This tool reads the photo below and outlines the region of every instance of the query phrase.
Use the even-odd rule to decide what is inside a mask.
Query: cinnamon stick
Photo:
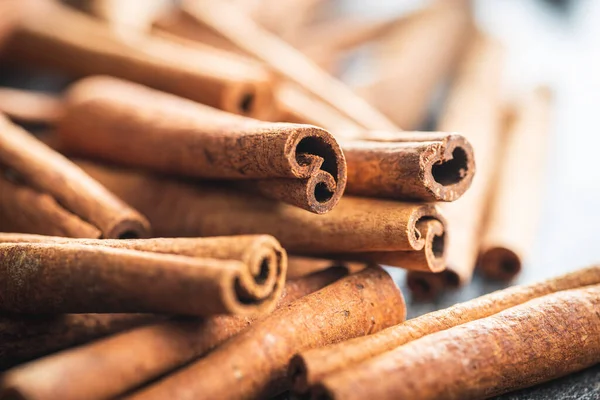
[[[292,256],[288,258],[288,262],[287,279],[298,279],[308,275],[313,274],[336,267],[345,268],[350,273],[355,273],[367,267],[366,264],[358,262],[348,262],[337,260],[296,256]]]
[[[526,97],[516,109],[505,139],[503,155],[499,158],[500,171],[498,180],[494,187],[492,203],[489,209],[481,245],[481,255],[479,263],[482,272],[489,277],[502,280],[510,280],[520,272],[522,263],[533,243],[535,237],[543,178],[543,170],[550,122],[551,104],[550,91],[546,88],[540,87]]]
[[[379,267],[372,267],[353,275],[349,276],[312,294],[302,298],[275,312],[197,362],[132,395],[129,399],[162,399],[167,398],[192,399],[207,393],[216,398],[264,398],[285,389],[289,384],[285,379],[285,368],[294,351],[312,348],[354,337],[372,333],[403,320],[405,316],[405,308],[402,295],[387,273]]]
[[[303,352],[294,356],[290,364],[290,375],[294,382],[294,389],[301,392],[307,391],[309,387],[346,368],[350,369],[369,359],[385,353],[414,340],[463,324],[493,315],[536,298],[560,291],[579,288],[584,286],[600,284],[600,266],[593,266],[537,283],[513,287],[491,293],[467,302],[457,304],[447,309],[432,312],[381,331],[375,334],[330,346]]]
[[[134,81],[235,113],[261,118],[273,115],[271,81],[268,73],[251,63],[246,63],[234,55],[196,43],[182,43],[151,35],[129,35],[124,37],[122,33],[127,27],[120,27],[120,35],[111,30],[110,26],[97,19],[52,0],[25,1],[20,21],[7,42],[4,50],[11,59],[57,68],[75,75],[107,74]]]
[[[437,295],[436,291],[461,286],[470,281],[477,259],[482,232],[482,221],[489,198],[501,124],[501,88],[503,65],[503,47],[490,37],[478,32],[471,42],[450,90],[450,94],[437,129],[446,132],[460,132],[472,145],[477,167],[477,172],[468,191],[456,202],[441,205],[448,220],[447,268],[443,273],[433,274],[416,272],[408,275],[407,282],[414,295],[421,297],[431,297]]]
[[[137,328],[78,347],[55,354],[8,371],[0,379],[0,391],[17,392],[25,399],[38,399],[59,398],[63,400],[74,399],[100,399],[111,398],[119,395],[195,359],[251,326],[256,318],[243,316],[218,316],[205,319],[175,319],[156,323]],[[297,299],[318,290],[343,276],[346,271],[342,268],[332,268],[287,283],[282,297],[277,304],[279,309]],[[69,383],[65,385],[64,376],[69,376]],[[43,380],[39,379],[40,374],[44,376]]]
[[[2,206],[0,225],[0,230],[12,229],[28,233],[64,234],[79,237],[100,237],[111,238],[144,237],[149,235],[149,226],[146,219],[107,190],[71,162],[39,141],[19,127],[13,124],[0,114],[0,182]]]
[[[364,135],[365,140],[344,140],[340,142],[346,158],[348,178],[347,183],[347,193],[361,196],[391,198],[405,200],[440,201],[455,201],[469,188],[475,172],[474,152],[468,141],[460,135],[440,133],[409,132],[387,133],[374,132]]]
[[[4,283],[3,296],[0,300],[0,309],[10,312],[30,313],[89,312],[157,312],[206,316],[220,313],[255,314],[270,312],[281,293],[287,265],[285,253],[276,240],[267,236],[200,239],[154,239],[146,241],[109,242],[105,245],[98,242],[89,243],[59,238],[17,237],[18,243],[9,234],[0,239],[11,243],[0,245],[0,270]]]
[[[242,234],[269,234],[277,238],[290,253],[317,256],[332,256],[337,260],[342,253],[349,261],[356,255],[358,261],[362,260],[359,254],[367,252],[371,262],[377,262],[377,257],[385,257],[391,253],[412,253],[434,248],[434,236],[420,232],[417,223],[436,219],[444,226],[445,220],[434,205],[421,203],[406,203],[344,196],[332,212],[322,215],[315,215],[294,207],[229,188],[206,184],[187,184],[134,172],[106,168],[91,164],[81,164],[85,170],[120,196],[143,211],[152,222],[157,236],[212,236]],[[437,249],[436,258],[443,258],[444,249]],[[420,266],[421,271],[429,266]],[[438,244],[443,244],[443,240],[437,240]]]
[[[268,65],[271,69],[284,78],[301,86],[317,97],[366,129],[398,130],[395,125],[365,101],[340,82],[328,74],[301,53],[269,32],[262,28],[232,5],[225,2],[199,1],[182,1],[182,9],[199,24],[207,27],[228,39],[243,51]]]
[[[59,122],[58,133],[65,150],[110,161],[193,177],[246,180],[253,179],[246,186],[268,197],[284,201],[316,213],[325,213],[332,209],[339,200],[345,187],[346,169],[344,157],[335,140],[329,133],[314,126],[263,122],[230,114],[180,98],[134,84],[105,77],[87,78],[76,85],[67,94],[64,118]]]
[[[171,8],[168,0],[153,0],[140,2],[136,0],[87,0],[86,8],[94,15],[108,22],[111,27],[116,31],[129,35],[150,30],[153,21],[163,10]]]
[[[389,399],[464,399],[487,398],[561,377],[594,365],[600,361],[600,285],[586,287],[554,293],[535,299],[493,315],[426,336],[337,374],[327,377],[314,390],[314,399],[362,399],[366,398]],[[390,379],[378,379],[375,386],[372,381],[383,374]]]
[[[52,125],[59,119],[62,111],[62,103],[60,99],[52,95],[39,92],[34,92],[4,87],[0,87],[0,111],[12,119],[18,121],[30,123],[40,123]]]

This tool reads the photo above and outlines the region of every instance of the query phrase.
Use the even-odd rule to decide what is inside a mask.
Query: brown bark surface
[[[307,125],[263,122],[231,114],[135,84],[104,77],[87,78],[75,85],[67,95],[65,115],[57,127],[61,143],[66,151],[132,166],[139,166],[157,171],[201,178],[218,179],[251,180],[243,185],[268,197],[286,202],[317,213],[325,213],[335,206],[345,188],[346,166],[343,154],[333,136],[319,128]]]
[[[433,333],[448,329],[468,322],[487,317],[536,298],[560,291],[592,285],[600,284],[600,266],[593,266],[534,284],[513,287],[491,293],[487,295],[412,319],[369,336],[354,339],[334,345],[301,353],[295,356],[290,365],[290,374],[294,380],[294,389],[303,392],[329,375],[334,375],[345,368],[349,368],[412,341]]]
[[[62,103],[60,98],[46,93],[28,91],[4,87],[0,87],[0,111],[12,119],[18,121],[30,123],[40,123],[52,125],[59,119],[62,112]]]
[[[426,336],[335,375],[325,378],[315,391],[315,399],[363,399],[367,398],[386,399],[475,399],[492,397],[510,391],[534,385],[578,371],[600,362],[600,284],[589,287],[564,291],[547,295],[508,309],[497,314]],[[383,375],[389,379],[377,379]]]
[[[358,262],[350,262],[339,260],[331,259],[313,258],[297,256],[288,257],[288,264],[287,279],[296,279],[335,267],[345,268],[350,273],[355,273],[367,267],[367,264]]]
[[[135,237],[145,237],[149,235],[149,225],[145,218],[111,193],[70,161],[0,115],[0,174],[4,175],[0,184],[6,191],[2,190],[3,203],[18,210],[22,208],[24,212],[5,212],[6,219],[0,220],[0,229],[5,230],[4,225],[13,228],[20,228],[27,233],[51,233],[52,228],[43,226],[59,220],[65,224],[55,230],[71,233],[75,236],[98,236],[95,230],[90,229],[90,225],[100,231],[104,238]],[[33,204],[23,203],[19,205],[20,199],[37,197],[34,202],[41,206],[37,211]],[[53,197],[55,203],[46,198],[40,197],[44,193]],[[64,212],[58,211],[59,207],[64,208]],[[8,176],[13,181],[9,183]]]
[[[161,399],[168,398],[191,399],[208,393],[215,398],[237,398],[241,399],[264,398],[285,389],[288,385],[285,376],[286,365],[295,351],[317,347],[380,330],[405,318],[405,307],[402,296],[389,275],[379,267],[372,267],[345,278],[319,291],[298,300],[276,311],[204,358],[129,397],[133,399]]]

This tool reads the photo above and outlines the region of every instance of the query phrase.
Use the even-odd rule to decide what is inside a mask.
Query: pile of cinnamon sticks
[[[593,267],[539,284],[508,289],[406,322],[406,308],[402,294],[381,265],[407,269],[408,285],[415,297],[431,297],[469,282],[478,263],[486,276],[508,282],[518,273],[535,236],[535,222],[551,105],[549,89],[538,88],[510,104],[502,96],[503,47],[475,26],[469,0],[437,1],[407,16],[378,21],[346,20],[325,15],[326,1],[183,0],[115,1],[4,0],[0,5],[0,64],[63,74],[73,80],[60,95],[0,87],[0,371],[0,399],[103,399],[122,397],[141,399],[268,398],[290,390],[316,399],[377,398],[482,398],[551,379],[600,362],[600,267]],[[374,81],[351,89],[336,76],[346,56],[364,45],[373,47]],[[450,82],[434,131],[421,131],[438,87]],[[20,125],[43,127],[35,136]],[[392,373],[416,378],[381,380]]]

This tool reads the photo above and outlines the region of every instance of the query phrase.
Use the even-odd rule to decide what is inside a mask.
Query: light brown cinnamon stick
[[[478,254],[482,231],[482,223],[486,205],[489,200],[493,171],[501,124],[501,87],[503,67],[503,48],[498,42],[482,33],[477,33],[473,39],[452,85],[447,103],[438,126],[439,131],[452,132],[460,132],[472,145],[477,167],[477,172],[469,189],[460,199],[453,203],[443,204],[443,209],[449,221],[447,270],[439,274],[432,274],[415,272],[408,275],[408,285],[416,296],[427,297],[435,296],[437,291],[466,284],[471,279]]]
[[[137,328],[78,347],[55,354],[8,371],[0,379],[0,394],[3,390],[17,392],[25,399],[33,400],[38,399],[59,398],[63,400],[84,398],[88,400],[111,398],[121,394],[195,359],[251,326],[255,319],[251,317],[235,316],[217,316],[206,319],[175,319],[156,323]],[[318,290],[343,276],[346,270],[342,268],[332,268],[287,283],[283,294],[278,303],[278,308],[282,308],[296,299]],[[65,383],[64,376],[69,376],[69,382]],[[44,379],[39,379],[40,375],[44,375]]]
[[[367,129],[398,130],[395,125],[365,101],[340,82],[326,73],[298,51],[261,27],[233,6],[225,2],[199,1],[182,1],[182,9],[198,23],[207,27],[225,37],[242,50],[267,64],[274,71],[283,77],[301,86],[320,99]]]
[[[39,92],[34,92],[4,87],[0,87],[0,111],[12,119],[19,121],[33,123],[40,123],[52,125],[59,119],[62,112],[62,101],[57,97],[52,95]]]
[[[71,9],[52,0],[23,0],[25,6],[18,25],[7,42],[4,51],[13,59],[60,69],[75,75],[107,74],[135,81],[203,103],[235,113],[262,118],[272,116],[272,91],[270,77],[263,69],[241,60],[234,55],[196,43],[185,44],[151,35],[130,35],[123,37],[122,32],[126,27],[120,27],[121,34],[112,31],[108,25],[92,17]]]
[[[86,8],[94,15],[108,22],[111,27],[117,32],[121,31],[125,35],[129,35],[150,30],[153,21],[163,10],[171,8],[169,0],[146,0],[142,2],[135,0],[87,0]]]
[[[314,390],[314,399],[362,399],[366,398],[389,399],[408,398],[431,399],[467,399],[486,398],[551,380],[583,369],[600,362],[600,285],[586,287],[549,294],[490,316],[426,336],[339,373],[326,378]],[[383,374],[390,379],[378,379],[375,386],[372,381]]]
[[[79,237],[99,237],[112,238],[149,236],[149,225],[145,218],[120,200],[67,159],[51,149],[19,127],[13,124],[0,114],[0,182],[2,206],[0,213],[3,217],[0,221],[0,230],[12,229],[28,233],[64,234]]]
[[[336,267],[345,268],[350,273],[356,273],[367,267],[365,263],[348,262],[337,260],[296,256],[288,257],[288,264],[287,279],[296,279]]]
[[[199,361],[129,397],[133,399],[158,399],[171,398],[190,399],[208,393],[217,398],[263,398],[281,391],[288,386],[285,376],[285,367],[295,349],[309,349],[353,337],[373,333],[405,318],[405,307],[401,294],[387,273],[378,267],[373,267],[345,278],[319,291],[293,302],[287,307],[280,309]]]
[[[59,122],[58,133],[65,151],[129,165],[193,177],[246,180],[245,186],[271,198],[284,201],[316,213],[328,213],[337,203],[345,188],[346,168],[344,157],[335,140],[329,133],[314,126],[263,122],[230,114],[180,98],[127,82],[105,77],[96,77],[85,80],[75,85],[67,94],[64,118]]]
[[[350,260],[355,253],[359,261],[363,258],[356,253],[369,252],[370,262],[377,262],[377,257],[385,257],[391,253],[412,253],[434,248],[432,235],[424,235],[417,226],[420,221],[437,220],[443,225],[445,220],[433,204],[399,202],[349,197],[343,197],[335,209],[325,215],[315,215],[294,207],[229,188],[205,184],[190,185],[133,172],[119,171],[88,164],[81,164],[85,170],[120,196],[130,202],[147,215],[153,224],[156,234],[164,236],[204,236],[263,233],[274,235],[290,253],[316,256],[343,255]],[[443,260],[443,247],[439,255]],[[421,271],[429,266],[420,266]]]
[[[551,104],[550,93],[547,88],[540,87],[522,100],[516,109],[505,139],[503,156],[498,160],[500,171],[498,180],[494,187],[492,203],[489,209],[481,245],[481,254],[479,265],[485,275],[494,279],[509,280],[513,278],[520,272],[522,263],[534,241],[539,210],[545,155],[550,123]]]
[[[334,345],[300,353],[293,358],[290,364],[290,375],[294,382],[294,389],[303,393],[311,386],[344,369],[359,365],[366,360],[392,350],[412,341],[428,335],[495,314],[533,299],[557,292],[592,285],[600,284],[600,266],[594,266],[573,272],[538,283],[513,287],[488,294],[484,296],[415,318],[372,335],[354,339]]]

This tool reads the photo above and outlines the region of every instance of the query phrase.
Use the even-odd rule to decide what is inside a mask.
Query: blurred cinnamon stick
[[[64,118],[59,122],[57,131],[64,150],[80,155],[90,156],[131,166],[139,166],[157,171],[195,177],[248,180],[244,185],[270,198],[281,200],[316,213],[326,213],[336,205],[344,190],[346,177],[346,167],[344,157],[335,140],[328,132],[313,126],[262,122],[223,112],[184,99],[127,82],[105,77],[94,77],[77,83],[66,96]]]
[[[545,156],[548,139],[548,132],[550,124],[551,101],[549,89],[541,87],[527,95],[514,110],[514,114],[505,136],[503,154],[498,161],[500,170],[498,180],[493,189],[493,197],[482,239],[479,265],[483,273],[489,277],[506,281],[512,279],[520,272],[522,264],[534,241],[539,213]]]
[[[370,334],[405,319],[405,306],[400,292],[389,275],[379,267],[371,267],[356,274],[346,277],[275,312],[200,360],[127,398],[136,399],[194,398],[201,394],[209,393],[216,398],[265,398],[286,389],[290,384],[285,378],[286,365],[295,350],[318,347],[353,337]]]
[[[4,87],[0,87],[0,111],[12,119],[20,122],[33,123],[41,123],[49,125],[53,125],[60,117],[62,112],[62,103],[61,99],[53,95],[39,92],[35,92]]]
[[[146,0],[142,2],[138,0],[86,0],[85,8],[94,15],[106,21],[115,31],[124,33],[124,35],[129,35],[149,31],[155,18],[166,9],[170,9],[170,0]]]
[[[42,233],[81,237],[101,237],[110,238],[133,237],[144,237],[149,235],[149,225],[145,218],[115,196],[71,162],[58,153],[54,151],[0,114],[0,199],[2,203],[0,210],[0,230],[30,233]]]
[[[292,256],[288,258],[288,264],[287,279],[296,279],[336,267],[345,268],[350,273],[355,273],[367,267],[366,263],[354,262],[348,262],[337,260],[318,258],[313,258],[297,256]]]

